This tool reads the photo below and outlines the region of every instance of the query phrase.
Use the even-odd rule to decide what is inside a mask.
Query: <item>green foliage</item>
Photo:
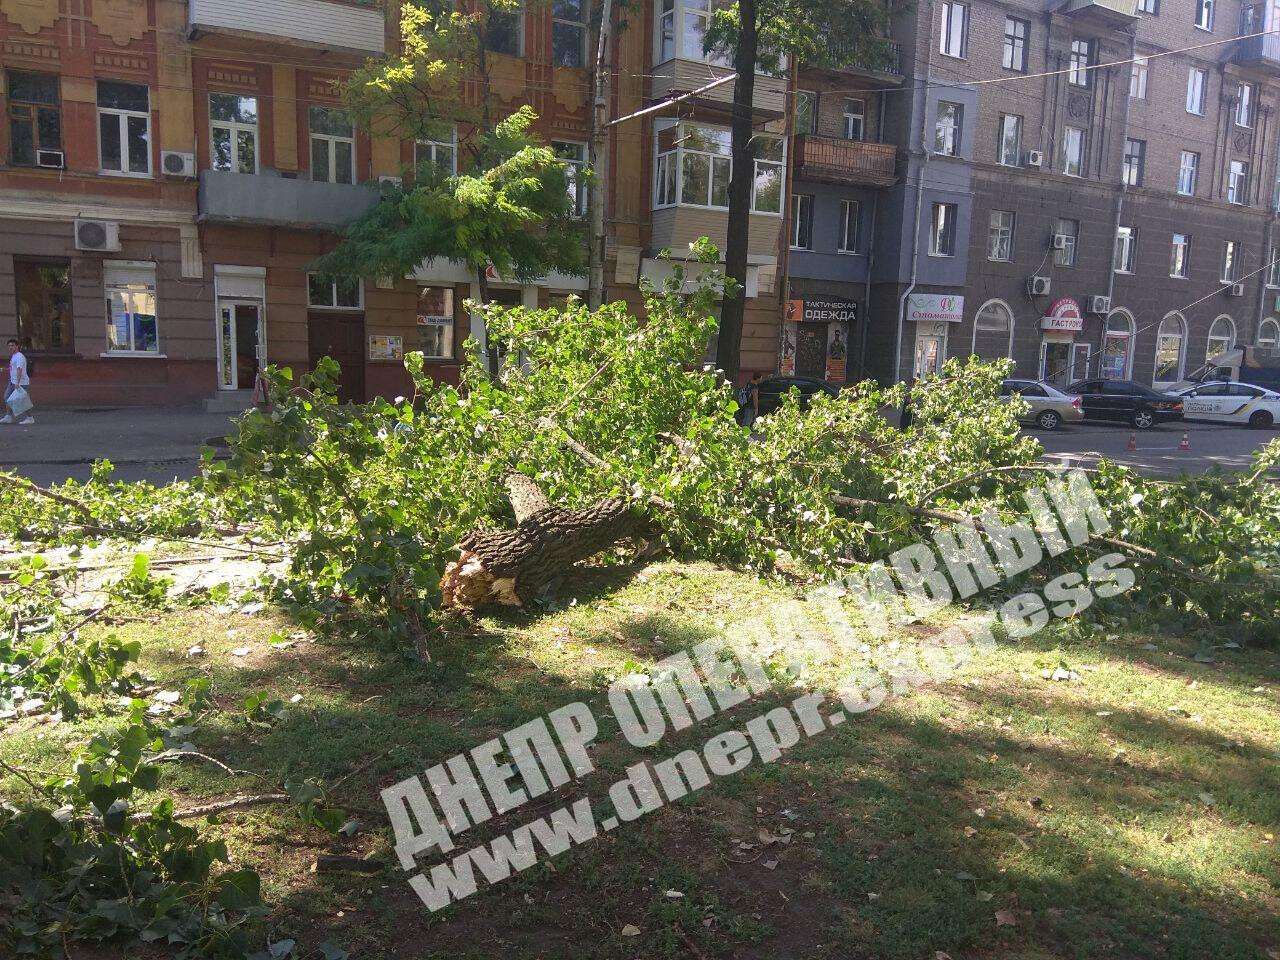
[[[890,67],[893,57],[891,47],[885,39],[894,14],[909,5],[899,0],[886,3],[861,0],[755,0],[758,35],[758,65],[768,72],[784,72],[783,58],[810,66],[844,70],[854,63],[875,69]],[[716,8],[703,42],[707,51],[718,51],[732,63],[741,24],[740,6],[736,2]]]

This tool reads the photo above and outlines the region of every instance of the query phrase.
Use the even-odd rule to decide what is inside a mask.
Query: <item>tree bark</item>
[[[732,105],[731,134],[732,171],[730,184],[725,260],[727,277],[736,281],[736,290],[723,296],[715,363],[730,383],[736,385],[740,369],[740,355],[745,306],[750,206],[754,171],[754,149],[752,137],[752,110],[758,42],[756,12],[756,0],[739,0],[739,10],[741,22],[734,63],[737,74]]]
[[[576,563],[613,546],[620,541],[641,535],[647,527],[644,519],[629,502],[614,497],[581,509],[569,510],[550,505],[535,484],[526,477],[513,475],[507,479],[507,489],[518,524],[513,530],[475,531],[460,543],[460,558],[448,565],[440,583],[444,607],[459,610],[470,610],[493,604],[524,607]]]
[[[498,353],[491,340],[487,319],[482,319],[482,324],[484,331],[484,350],[487,368],[490,379],[496,382],[500,375],[500,370]],[[489,302],[489,291],[486,266],[481,266],[477,271],[477,288],[480,306]]]

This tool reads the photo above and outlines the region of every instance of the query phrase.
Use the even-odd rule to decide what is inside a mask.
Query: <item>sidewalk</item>
[[[55,483],[69,478],[86,479],[93,460],[110,459],[116,466],[117,479],[163,481],[195,475],[201,448],[211,438],[225,435],[231,428],[231,416],[221,413],[209,413],[193,408],[162,409],[129,407],[105,409],[35,409],[36,422],[29,426],[0,424],[0,468],[12,470],[42,484]]]

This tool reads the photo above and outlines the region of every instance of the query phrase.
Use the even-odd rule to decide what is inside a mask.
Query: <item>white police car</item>
[[[1257,428],[1270,427],[1280,422],[1280,394],[1250,384],[1235,382],[1216,381],[1200,384],[1179,393],[1183,400],[1183,415],[1185,419],[1241,424]]]

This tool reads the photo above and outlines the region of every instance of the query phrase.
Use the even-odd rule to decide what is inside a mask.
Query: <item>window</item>
[[[1021,141],[1022,117],[1014,115],[1004,114],[1000,117],[999,140],[997,147],[997,159],[1000,164],[1018,167],[1021,163]]]
[[[729,130],[686,122],[659,127],[656,134],[658,154],[655,166],[655,204],[660,207],[676,204],[727,209],[729,184],[731,173]],[[758,134],[755,141],[755,173],[752,196],[752,212],[780,214],[785,163],[785,148],[783,138]]]
[[[133,176],[149,176],[151,171],[151,150],[149,92],[147,86],[111,81],[97,81],[100,168],[102,172]]]
[[[1131,316],[1126,312],[1118,310],[1112,312],[1107,318],[1104,335],[1099,373],[1108,379],[1117,380],[1128,379],[1131,365],[1134,323]]]
[[[1131,227],[1120,226],[1117,231],[1114,256],[1114,271],[1121,273],[1133,273],[1136,259],[1136,230]]]
[[[1056,234],[1064,239],[1061,246],[1055,245],[1054,261],[1056,265],[1070,267],[1076,264],[1078,240],[1079,236],[1079,220],[1061,218],[1057,222]]]
[[[934,152],[942,155],[955,156],[959,154],[963,119],[963,108],[961,104],[944,101],[938,102],[935,127]]]
[[[1153,15],[1157,15],[1159,11],[1159,7],[1158,0],[1138,0],[1137,11]]]
[[[1188,235],[1175,232],[1172,236],[1171,251],[1170,276],[1174,278],[1188,278],[1190,246],[1191,239]]]
[[[1182,195],[1189,196],[1194,196],[1197,188],[1198,178],[1199,153],[1190,151],[1181,151],[1177,188],[1177,192]]]
[[[846,140],[860,141],[864,138],[865,122],[865,101],[857,98],[844,100],[843,111],[843,135]]]
[[[1123,182],[1130,186],[1141,186],[1144,178],[1145,158],[1145,140],[1131,139],[1126,139],[1123,160]]]
[[[311,177],[313,181],[349,184],[354,183],[354,128],[348,115],[340,109],[312,105],[309,109],[309,118]]]
[[[929,255],[933,256],[950,257],[955,255],[955,249],[958,208],[955,203],[934,203],[932,207],[932,216]]]
[[[812,249],[812,244],[814,201],[813,195],[793,194],[792,199],[791,247],[795,249],[808,250]]]
[[[1148,61],[1144,58],[1136,58],[1132,65],[1129,92],[1129,96],[1134,99],[1146,100],[1147,96],[1148,70]]]
[[[156,300],[156,269],[154,264],[119,264],[108,262],[104,265],[107,349],[111,352],[142,353],[159,353]]]
[[[1081,87],[1088,87],[1091,83],[1091,69],[1093,61],[1094,42],[1090,39],[1073,39],[1071,43],[1068,66],[1068,80],[1071,85]]]
[[[983,305],[975,315],[971,349],[973,355],[991,359],[1009,356],[1013,323],[1012,313],[1006,304],[999,300],[992,300]],[[1008,395],[1005,388],[1025,395],[1036,396],[1046,396],[1043,388],[1038,384],[1019,381],[1003,381],[1001,395]]]
[[[1280,288],[1280,248],[1276,247],[1272,247],[1266,271],[1266,283],[1268,287],[1276,288]]]
[[[1003,54],[1002,65],[1004,69],[1025,72],[1027,68],[1027,49],[1028,21],[1006,16],[1003,43]]]
[[[586,23],[587,5],[586,0],[552,0],[552,61],[554,65],[564,67],[584,67],[586,62],[586,48],[587,36]]]
[[[363,305],[363,293],[362,282],[359,278],[353,277],[326,278],[318,274],[308,273],[308,307],[325,309],[361,309]]]
[[[1233,240],[1224,241],[1224,249],[1221,276],[1221,282],[1227,284],[1236,282],[1239,269],[1239,253],[1237,242]]]
[[[1174,382],[1181,379],[1183,370],[1183,354],[1184,328],[1180,317],[1176,315],[1169,315],[1162,320],[1158,330],[1155,358],[1153,382],[1160,383]]]
[[[212,169],[249,174],[257,173],[258,162],[257,143],[258,121],[257,97],[232,94],[214,93],[209,96],[210,120],[211,124],[210,161]]]
[[[859,252],[860,244],[861,210],[859,201],[853,200],[841,200],[841,206],[840,235],[838,247],[838,252],[847,254]]]
[[[17,314],[17,338],[37,351],[68,351],[72,348],[73,324],[70,261],[30,261],[14,258],[14,268]]]
[[[1248,203],[1248,197],[1250,166],[1247,161],[1230,160],[1227,196],[1227,203],[1242,205]]]
[[[687,59],[704,61],[728,66],[731,61],[724,50],[705,51],[705,37],[716,5],[714,0],[679,0],[683,16],[682,45],[681,56]]]
[[[785,147],[783,138],[760,136],[756,140],[755,174],[753,182],[752,203],[751,212],[781,214],[782,189],[785,178]]]
[[[968,8],[966,4],[948,0],[944,0],[942,7],[942,20],[939,52],[945,55],[957,58],[964,58],[967,53]]]
[[[992,261],[1012,261],[1015,216],[1012,211],[995,210],[990,213],[989,228],[988,259]]]
[[[451,127],[448,132],[449,136],[448,140],[438,140],[426,139],[416,141],[414,147],[414,166],[420,178],[434,174],[445,176],[457,175],[457,136],[456,127]]]
[[[815,133],[817,126],[817,93],[813,91],[799,90],[796,93],[794,124],[794,133],[798,135],[806,135]]]
[[[1237,86],[1237,93],[1235,109],[1235,122],[1238,127],[1252,128],[1254,120],[1254,106],[1256,98],[1256,87],[1253,83],[1241,82]]]
[[[1214,24],[1214,14],[1215,0],[1196,0],[1195,7],[1195,26],[1206,31],[1212,31]]]
[[[59,81],[57,76],[8,70],[7,77],[9,113],[10,151],[11,164],[18,166],[43,166],[59,168],[63,166],[63,159],[54,153],[62,151]]]
[[[1188,77],[1186,103],[1186,112],[1193,114],[1203,116],[1205,112],[1205,102],[1208,74],[1207,70],[1201,68],[1193,67],[1189,69]]]
[[[666,153],[659,154],[656,165],[655,207],[671,206],[677,204],[679,200],[677,191],[678,187],[677,171],[678,167],[678,153],[674,150]]]
[[[523,25],[523,5],[514,10],[501,10],[489,8],[487,20],[484,31],[484,46],[490,51],[515,57],[522,57]]]
[[[454,290],[449,287],[419,286],[416,313],[416,324],[419,335],[418,347],[426,358],[454,359]]]
[[[1084,142],[1084,131],[1080,128],[1069,126],[1064,128],[1062,147],[1062,172],[1067,175],[1077,177],[1082,176],[1083,168]]]
[[[675,57],[675,12],[676,0],[662,0],[661,9],[658,19],[659,29],[659,63],[665,63]]]
[[[1256,340],[1256,345],[1259,350],[1273,356],[1280,355],[1280,321],[1269,317],[1260,324]]]
[[[1212,321],[1207,340],[1206,360],[1210,360],[1233,349],[1235,345],[1236,335],[1235,325],[1231,318],[1226,316],[1221,316]]]
[[[567,187],[572,215],[579,218],[586,216],[588,199],[586,170],[587,166],[587,144],[579,143],[552,141],[551,146],[555,153],[565,163]]]

